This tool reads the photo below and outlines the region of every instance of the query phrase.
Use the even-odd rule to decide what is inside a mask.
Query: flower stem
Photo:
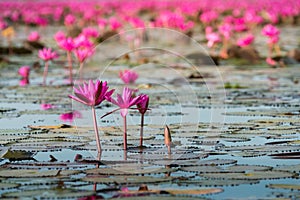
[[[43,76],[43,85],[46,85],[46,79],[48,71],[48,65],[49,65],[48,61],[45,61],[44,71]]]
[[[144,121],[144,114],[141,114],[141,121],[140,136],[140,148],[144,147],[143,146],[143,135]]]
[[[69,68],[69,81],[71,85],[73,84],[72,71],[72,60],[71,51],[67,51],[67,56]]]
[[[123,137],[124,147],[124,151],[128,150],[127,149],[127,125],[126,116],[123,117],[124,123],[124,130]]]
[[[84,63],[82,62],[80,62],[79,73],[79,79],[81,83],[83,79],[83,67]]]
[[[98,129],[96,117],[96,114],[94,106],[92,106],[93,121],[95,134],[96,142],[97,146],[98,154],[101,154],[101,147],[99,134]]]

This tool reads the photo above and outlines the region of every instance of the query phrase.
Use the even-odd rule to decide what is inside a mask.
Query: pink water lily
[[[77,87],[73,87],[75,96],[71,95],[69,95],[70,98],[81,103],[91,107],[92,109],[93,120],[95,135],[97,145],[97,149],[99,154],[101,153],[101,147],[100,140],[97,123],[96,118],[95,106],[99,105],[102,102],[107,99],[110,99],[112,94],[113,94],[114,90],[112,90],[108,91],[108,89],[107,82],[103,82],[98,80],[94,83],[91,79],[88,83],[83,83],[82,87],[80,85],[76,88]]]
[[[39,50],[38,54],[39,58],[41,58],[45,63],[43,77],[43,85],[46,85],[46,79],[48,71],[49,61],[54,59],[58,58],[58,54],[50,48],[44,48],[41,50]]]
[[[58,40],[58,44],[60,47],[61,48],[67,52],[67,57],[69,68],[69,80],[70,84],[73,84],[73,77],[72,70],[73,72],[72,59],[71,53],[76,47],[74,41],[71,37],[67,37],[69,38],[65,38],[59,41]]]
[[[118,110],[121,110],[121,116],[123,117],[124,125],[123,141],[124,143],[124,150],[127,150],[127,125],[126,116],[128,112],[128,109],[135,105],[136,105],[140,102],[141,96],[134,97],[134,90],[124,86],[122,94],[117,94],[117,99],[109,98],[107,100],[114,104],[118,106],[119,108],[103,116],[103,117],[114,112]]]
[[[238,39],[237,44],[238,46],[242,47],[250,45],[254,40],[256,38],[251,34],[248,35],[242,38]]]
[[[30,66],[23,66],[19,68],[18,73],[21,77],[26,78],[28,78],[30,73]]]
[[[119,74],[119,76],[124,83],[127,84],[131,84],[135,83],[135,82],[137,79],[138,78],[138,74],[135,72],[131,70],[123,70],[125,71],[120,71]]]
[[[129,108],[137,104],[140,100],[140,96],[134,97],[133,98],[134,90],[124,86],[122,94],[123,95],[117,94],[117,98],[116,100],[112,98],[108,98],[108,102],[109,101],[114,104],[118,106],[121,111],[121,115],[122,117],[126,117]]]
[[[40,34],[36,31],[32,31],[34,32],[31,32],[27,38],[27,40],[32,42],[40,40]]]

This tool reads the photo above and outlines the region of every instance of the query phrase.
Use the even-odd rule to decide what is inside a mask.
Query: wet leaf
[[[297,176],[297,174],[288,172],[280,171],[251,171],[253,172],[245,173],[234,173],[230,172],[226,173],[204,173],[199,175],[202,176],[206,178],[227,179],[247,180],[254,180],[273,179],[288,178]]]
[[[172,178],[170,177],[161,177],[141,176],[120,176],[116,177],[96,176],[87,176],[81,179],[83,181],[96,183],[111,184],[118,184],[116,185],[125,184],[140,184],[144,183],[146,184],[153,183],[168,182],[172,180]]]
[[[268,187],[272,189],[281,189],[296,190],[300,190],[300,185],[294,184],[270,184],[266,187]]]
[[[63,199],[78,198],[83,197],[90,196],[94,194],[94,192],[90,191],[85,191],[66,189],[50,189],[44,190],[39,189],[35,190],[28,190],[20,192],[9,192],[2,194],[2,196],[7,197],[17,197],[21,198],[30,197],[35,197],[45,199],[45,198],[50,199],[54,199],[52,198],[59,199]]]

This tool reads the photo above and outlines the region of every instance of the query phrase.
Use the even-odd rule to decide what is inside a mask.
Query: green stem
[[[93,121],[95,134],[96,142],[97,146],[98,154],[101,154],[101,147],[99,134],[98,129],[96,117],[96,114],[94,106],[92,106]]]

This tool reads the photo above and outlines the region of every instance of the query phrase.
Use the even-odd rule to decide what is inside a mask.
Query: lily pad
[[[232,172],[224,173],[204,173],[199,175],[202,176],[206,178],[223,179],[228,179],[247,180],[255,180],[272,179],[289,178],[293,177],[297,177],[297,174],[289,172],[279,171],[251,171],[253,172],[245,173],[230,173]]]
[[[0,171],[0,177],[11,178],[16,177],[20,178],[29,177],[35,178],[33,177],[54,177],[58,175],[59,173],[59,171],[57,170],[35,170],[23,169],[15,170],[3,169],[1,170]]]
[[[266,186],[272,189],[281,189],[296,190],[300,190],[300,185],[294,184],[270,184]]]
[[[89,176],[89,174],[108,175],[128,175],[147,174],[152,174],[167,173],[176,171],[176,169],[167,168],[149,167],[141,167],[143,166],[138,167],[133,165],[129,165],[132,167],[120,167],[122,166],[111,168],[98,168],[90,169],[85,171]]]
[[[52,198],[59,199],[68,199],[73,198],[71,199],[77,198],[75,199],[79,198],[93,195],[95,193],[92,191],[85,191],[66,189],[50,189],[44,190],[39,189],[35,190],[30,190],[19,192],[8,192],[1,195],[4,197],[13,197],[17,198],[34,197],[44,199],[54,199]]]
[[[87,176],[81,179],[83,181],[96,183],[111,184],[119,184],[117,185],[126,184],[143,184],[141,183],[147,184],[152,183],[169,182],[174,178],[170,177],[161,177],[143,176],[121,176],[115,177],[97,176]]]

